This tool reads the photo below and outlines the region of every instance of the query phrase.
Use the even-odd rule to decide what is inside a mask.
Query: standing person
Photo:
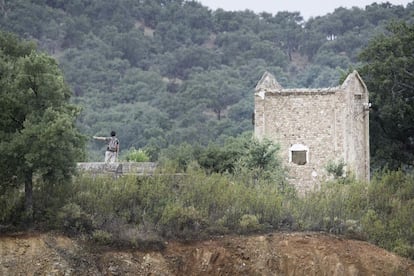
[[[111,131],[110,135],[112,136],[108,137],[101,137],[93,136],[94,139],[104,141],[108,143],[107,148],[105,154],[105,163],[113,163],[117,161],[119,150],[119,141],[117,137],[116,138],[116,133],[115,131]]]

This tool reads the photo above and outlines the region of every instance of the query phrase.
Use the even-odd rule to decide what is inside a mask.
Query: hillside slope
[[[7,275],[414,275],[414,262],[397,256],[366,242],[344,239],[334,236],[317,233],[273,233],[273,234],[250,236],[226,236],[205,241],[186,243],[171,242],[165,244],[165,248],[160,251],[151,251],[129,250],[120,251],[112,250],[93,250],[78,241],[66,237],[49,234],[40,234],[0,237],[0,275]]]

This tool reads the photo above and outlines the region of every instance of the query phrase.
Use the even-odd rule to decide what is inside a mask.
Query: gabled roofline
[[[366,85],[359,74],[355,69],[353,72],[348,75],[342,85],[337,86],[333,87],[323,88],[293,88],[285,89],[278,83],[276,79],[272,74],[267,71],[266,70],[260,80],[257,84],[255,88],[255,95],[264,98],[266,94],[269,95],[280,95],[301,94],[305,95],[314,94],[327,94],[339,92],[345,90],[354,79],[357,79],[363,89],[365,93],[369,93]]]
[[[266,70],[257,84],[255,88],[255,90],[256,92],[260,90],[281,90],[284,88],[277,82],[276,78],[269,72],[267,71]]]
[[[368,92],[367,86],[366,85],[359,74],[355,69],[352,73],[350,73],[342,84],[341,87],[343,89],[347,88],[349,84],[353,79],[357,79],[363,88],[364,91],[367,92]]]

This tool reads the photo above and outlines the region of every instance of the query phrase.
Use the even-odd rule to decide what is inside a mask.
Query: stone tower
[[[369,111],[368,90],[358,73],[355,71],[346,78],[342,85],[330,88],[314,89],[283,89],[272,74],[265,72],[255,89],[254,133],[257,138],[261,139],[266,138],[280,144],[280,156],[289,173],[289,180],[297,189],[302,194],[312,190],[328,177],[326,167],[329,162],[338,163],[342,161],[346,164],[346,170],[354,174],[359,180],[369,180],[370,174],[369,139]]]

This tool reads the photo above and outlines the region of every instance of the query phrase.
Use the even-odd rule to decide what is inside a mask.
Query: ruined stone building
[[[270,73],[265,72],[255,89],[254,133],[257,138],[262,139],[266,138],[280,145],[280,158],[288,170],[289,180],[296,187],[299,192],[304,193],[318,187],[322,181],[329,177],[326,167],[329,162],[337,164],[341,161],[345,163],[346,171],[353,173],[357,179],[368,180],[370,175],[369,138],[369,111],[368,90],[358,73],[355,71],[346,78],[342,85],[330,88],[312,89],[284,89]]]

